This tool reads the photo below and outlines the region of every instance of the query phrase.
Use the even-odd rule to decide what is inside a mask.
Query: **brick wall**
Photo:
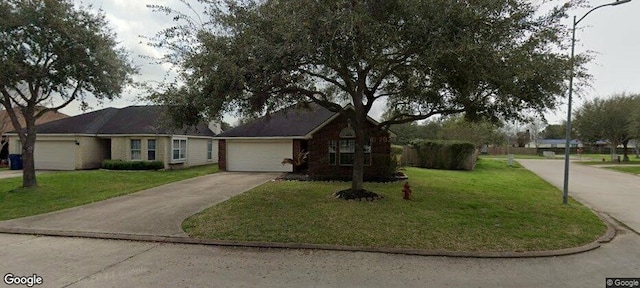
[[[227,171],[226,162],[226,140],[218,140],[218,166],[220,171]]]
[[[339,166],[339,150],[336,159],[336,165],[329,165],[328,146],[330,140],[336,140],[337,144],[340,139],[339,135],[342,130],[347,127],[347,120],[345,116],[340,116],[314,134],[312,139],[309,140],[309,154],[308,158],[309,162],[309,176],[320,179],[351,179],[353,171],[352,166]],[[368,122],[366,129],[367,135],[371,140],[372,149],[371,158],[371,165],[365,165],[365,179],[376,179],[384,176],[384,167],[390,154],[390,144],[389,133],[376,128],[374,124]]]

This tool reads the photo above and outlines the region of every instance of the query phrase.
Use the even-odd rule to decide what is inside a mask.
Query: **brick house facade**
[[[346,117],[341,115],[316,132],[309,141],[308,172],[311,177],[319,179],[351,179],[353,171],[351,164],[341,164],[341,155],[345,155],[341,149],[346,145],[340,145],[341,141],[354,140],[350,137],[340,137],[340,133],[349,127]],[[371,122],[367,122],[366,135],[370,139],[371,153],[365,154],[365,158],[371,157],[369,162],[365,165],[364,174],[365,179],[377,179],[385,176],[386,166],[388,163],[391,150],[390,136],[388,131],[381,130]],[[331,158],[329,154],[331,140],[335,145],[335,157]]]
[[[224,132],[218,136],[218,162],[220,171],[305,172],[314,179],[325,179],[348,180],[352,177],[355,145],[354,132],[348,123],[347,117],[342,114],[329,111],[322,107],[313,105],[307,108],[297,108],[293,106]],[[374,119],[368,119],[365,133],[368,140],[366,147],[364,176],[366,180],[374,180],[384,178],[388,174],[391,149],[390,138],[393,134],[387,130],[380,129]],[[309,152],[306,160],[300,167],[286,163],[287,159],[297,159],[302,152]]]

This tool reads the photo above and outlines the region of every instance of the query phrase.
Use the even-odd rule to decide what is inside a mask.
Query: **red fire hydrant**
[[[405,182],[402,192],[403,192],[403,199],[408,200],[412,199],[411,198],[411,191],[410,186],[408,182]]]

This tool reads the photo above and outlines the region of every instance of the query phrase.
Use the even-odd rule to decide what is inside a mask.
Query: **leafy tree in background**
[[[381,123],[382,127],[427,119],[433,116],[462,114],[470,120],[519,118],[530,113],[541,113],[556,106],[565,90],[570,61],[562,48],[566,48],[568,29],[561,22],[571,5],[564,5],[542,13],[536,5],[524,0],[482,0],[478,1],[422,0],[345,0],[247,1],[202,1],[210,4],[207,13],[211,19],[198,22],[169,7],[151,6],[155,10],[172,15],[178,24],[159,33],[153,45],[172,49],[165,59],[181,67],[181,74],[176,83],[163,87],[153,95],[155,101],[193,108],[184,111],[198,111],[181,118],[196,121],[194,114],[218,117],[225,112],[237,112],[241,114],[266,113],[300,102],[311,102],[345,115],[356,132],[352,190],[358,192],[362,190],[364,166],[365,124],[367,115],[376,102],[387,102],[390,117]],[[578,79],[586,76],[582,68],[586,58],[578,55],[576,63]],[[343,109],[345,103],[351,104],[354,109]]]
[[[634,107],[629,117],[627,129],[630,135],[630,138],[634,140],[634,147],[636,158],[640,158],[640,95],[636,94],[635,95],[631,95],[628,97],[632,97],[635,99],[633,103]]]
[[[561,124],[551,124],[546,127],[545,128],[542,132],[542,137],[545,139],[564,139],[566,136],[566,121]]]
[[[575,119],[574,126],[578,136],[583,141],[589,143],[594,143],[600,140],[607,141],[610,145],[612,152],[612,162],[615,149],[618,145],[623,145],[624,149],[624,161],[629,161],[627,147],[630,140],[634,138],[634,134],[630,128],[634,126],[632,117],[640,108],[638,96],[626,95],[616,95],[610,98],[597,98],[591,101],[584,103],[575,113]]]
[[[412,140],[421,139],[438,139],[442,128],[441,122],[437,121],[428,121],[422,124],[415,122],[404,123],[391,125],[389,129],[396,134],[396,138],[394,140],[394,144],[404,145],[409,144]]]
[[[131,82],[130,75],[136,71],[129,61],[124,50],[116,48],[115,36],[108,30],[104,15],[91,13],[75,8],[73,2],[68,0],[0,0],[0,80],[0,101],[6,109],[22,143],[23,171],[23,187],[37,186],[33,159],[36,137],[35,121],[45,113],[63,108],[75,100],[84,101],[85,97],[91,96],[100,99],[111,99],[118,96],[126,84]],[[53,103],[57,101],[58,105],[50,108],[38,109],[37,107],[46,103]],[[16,110],[26,118],[24,126],[19,123]]]
[[[505,133],[501,132],[500,125],[487,121],[481,121],[471,122],[461,117],[453,117],[444,121],[443,122],[440,138],[447,140],[456,140],[465,141],[473,143],[478,147],[490,144],[500,144],[504,143],[506,137]]]

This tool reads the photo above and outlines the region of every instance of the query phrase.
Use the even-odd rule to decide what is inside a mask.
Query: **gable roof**
[[[131,106],[123,108],[107,108],[43,124],[36,127],[38,134],[95,134],[112,135],[125,134],[129,135],[134,134],[157,134],[172,135],[176,134],[180,135],[199,136],[216,136],[204,123],[197,126],[186,129],[175,129],[170,126],[165,115],[166,106],[152,105],[146,106]]]
[[[36,125],[38,125],[49,122],[69,117],[68,115],[61,113],[57,111],[50,111],[43,114],[40,118],[36,119]],[[6,110],[1,110],[0,113],[0,132],[6,133],[7,132],[14,131],[15,129],[11,120]],[[14,110],[21,126],[25,127],[24,126],[26,122],[19,108],[14,106]],[[39,111],[47,107],[41,106],[37,106],[35,110]]]
[[[299,108],[294,105],[266,116],[261,117],[253,121],[226,131],[218,135],[218,137],[303,137],[320,125],[332,117],[336,113],[330,111],[325,108],[318,105],[309,105],[309,109]]]
[[[226,131],[218,135],[219,138],[307,138],[340,115],[338,112],[332,112],[321,106],[314,104],[309,104],[307,109],[294,105],[266,116],[261,117],[253,121]],[[369,117],[366,118],[374,124],[378,124],[378,122]]]

